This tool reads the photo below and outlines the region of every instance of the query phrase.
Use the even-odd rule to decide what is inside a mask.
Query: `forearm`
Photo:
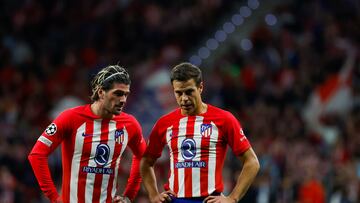
[[[147,190],[150,200],[159,194],[157,186],[156,177],[154,171],[154,165],[152,164],[145,158],[146,159],[142,159],[141,164],[141,173],[143,181],[145,188]]]
[[[46,196],[53,202],[55,202],[59,195],[53,182],[50,173],[51,175],[48,165],[47,160],[47,156],[42,154],[37,153],[36,150],[32,149],[34,150],[29,154],[28,158],[38,182],[41,189],[45,195]]]
[[[140,166],[140,162],[141,158],[134,155],[132,160],[132,164],[131,168],[130,173],[126,187],[124,192],[123,195],[124,196],[128,197],[130,200],[134,200],[140,188],[141,181],[140,170],[139,171]]]
[[[256,156],[251,156],[253,157],[249,158],[245,161],[241,172],[237,179],[237,182],[234,188],[228,197],[232,198],[233,199],[237,202],[238,201],[243,197],[254,180],[259,170],[260,166]],[[252,149],[250,153],[253,153]]]

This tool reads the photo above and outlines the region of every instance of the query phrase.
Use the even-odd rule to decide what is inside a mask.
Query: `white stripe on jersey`
[[[212,134],[210,137],[209,152],[208,171],[208,193],[210,194],[215,191],[216,165],[216,145],[218,141],[218,129],[216,125],[212,122],[211,121],[212,127]]]
[[[96,150],[97,146],[100,142],[101,138],[101,129],[102,119],[97,119],[99,120],[94,120],[94,127],[92,139],[91,153],[90,154],[88,166],[92,167],[96,167],[97,165],[95,161]],[[85,202],[92,202],[93,192],[95,180],[96,173],[87,173],[86,183],[85,192]]]
[[[170,160],[170,172],[169,183],[169,187],[172,191],[174,188],[174,159],[172,149],[173,148],[169,147]],[[166,141],[167,139],[168,146],[171,145],[171,139],[173,135],[173,134],[172,130],[173,126],[171,126],[167,128],[166,135]]]
[[[110,162],[109,162],[103,167],[110,168],[111,166],[111,162],[112,159],[114,154],[115,148],[115,144],[114,140],[116,127],[116,122],[112,120],[109,123],[109,127],[108,140],[107,145],[109,146],[110,150],[109,158]],[[102,181],[100,197],[100,202],[106,202],[108,185],[110,175],[103,175],[102,177]]]
[[[71,168],[70,187],[70,203],[77,203],[78,201],[77,196],[78,186],[78,182],[80,162],[82,154],[83,144],[83,139],[82,134],[85,133],[86,126],[84,122],[77,130],[75,138],[75,142],[73,155],[71,164]]]
[[[197,116],[196,117],[194,125],[194,136],[193,138],[196,144],[196,155],[194,159],[191,161],[201,161],[201,143],[202,137],[200,133],[200,128],[204,118],[205,117]],[[200,185],[200,167],[196,167],[192,168],[192,195],[193,197],[197,197],[201,196]]]
[[[120,161],[123,153],[126,148],[128,141],[129,135],[125,127],[123,128],[124,134],[124,139],[120,154],[119,155],[116,160],[115,171],[115,173],[114,178],[115,176],[113,183],[112,195],[110,196],[114,197],[115,196],[117,183],[118,178],[115,178],[118,176],[118,172],[120,165]]]
[[[179,122],[178,143],[177,142],[178,150],[178,162],[184,162],[184,158],[182,157],[181,150],[181,145],[186,136],[185,136],[187,132],[186,132],[188,117],[183,117],[185,118],[181,118]],[[179,188],[178,195],[180,197],[184,197],[185,195],[185,172],[185,168],[178,168],[178,184]]]

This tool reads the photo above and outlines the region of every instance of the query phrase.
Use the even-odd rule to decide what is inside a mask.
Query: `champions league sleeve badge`
[[[50,136],[51,136],[55,134],[57,130],[57,127],[55,123],[51,123],[45,130],[45,132],[44,130],[45,134],[49,135]]]

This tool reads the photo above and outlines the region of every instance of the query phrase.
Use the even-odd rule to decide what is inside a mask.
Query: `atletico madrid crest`
[[[212,132],[212,125],[210,124],[201,124],[200,131],[201,135],[206,138],[211,136]]]
[[[124,140],[124,131],[123,129],[117,130],[119,129],[115,130],[115,142],[120,143],[118,144],[123,144]]]

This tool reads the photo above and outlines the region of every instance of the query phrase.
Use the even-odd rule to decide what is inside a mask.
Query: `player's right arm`
[[[143,180],[144,185],[146,190],[147,190],[149,198],[151,203],[171,202],[171,195],[175,196],[174,192],[170,191],[171,190],[160,193],[159,192],[157,187],[157,183],[154,170],[154,166],[157,159],[150,156],[144,156],[141,161],[141,173]]]
[[[150,201],[152,203],[170,202],[171,200],[170,195],[176,195],[171,191],[167,191],[160,193],[158,191],[156,178],[154,170],[154,166],[156,161],[161,155],[164,146],[166,142],[165,139],[165,131],[160,126],[161,121],[158,121],[153,128],[149,137],[149,142],[145,154],[141,160],[140,166],[140,170],[144,185],[146,190],[147,190]]]
[[[64,112],[49,125],[38,139],[28,156],[28,158],[33,170],[36,178],[42,191],[44,192],[45,196],[49,198],[53,202],[61,202],[59,193],[57,191],[54,183],[51,177],[51,174],[49,169],[48,160],[48,156],[56,149],[63,139],[63,136],[67,127],[67,122],[66,115]]]

